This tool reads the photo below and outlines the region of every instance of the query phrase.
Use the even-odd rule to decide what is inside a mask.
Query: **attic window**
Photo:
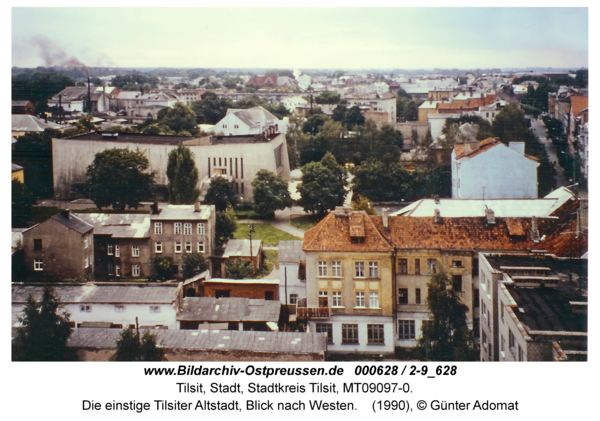
[[[364,237],[351,237],[351,243],[354,244],[360,244],[364,243]]]

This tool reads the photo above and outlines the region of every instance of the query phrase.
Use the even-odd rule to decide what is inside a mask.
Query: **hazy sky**
[[[588,8],[285,8],[12,8],[12,65],[23,67],[60,64],[74,58],[90,66],[149,67],[261,68],[382,68],[499,68],[532,66],[579,68],[588,66]]]

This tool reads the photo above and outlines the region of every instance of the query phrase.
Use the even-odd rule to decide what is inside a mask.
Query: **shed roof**
[[[21,114],[17,115],[12,115],[12,126],[11,130],[15,132],[43,132],[47,128],[57,129],[61,129],[64,127],[57,124],[51,123],[52,122],[47,123],[43,120],[39,118],[32,115],[26,114]]]
[[[306,254],[302,249],[303,241],[292,241],[280,240],[279,245],[279,251],[278,258],[279,262],[298,263],[306,260]]]
[[[230,239],[227,243],[223,256],[224,258],[241,257],[250,257],[251,253],[250,254],[251,248],[252,250],[252,256],[255,257],[262,246],[262,240],[252,240],[252,248],[250,246],[250,239]]]
[[[148,238],[150,235],[150,215],[140,214],[117,214],[94,213],[90,214],[77,214],[77,216],[89,224],[94,226],[94,234],[99,235],[109,235],[115,238]]]
[[[191,321],[234,322],[246,321],[259,322],[277,322],[279,318],[281,303],[278,301],[273,301],[261,299],[237,298],[239,297],[225,298],[201,297],[186,297],[183,301],[183,308],[177,320]]]
[[[214,205],[201,205],[198,212],[195,211],[195,205],[176,205],[168,204],[160,207],[161,211],[159,214],[153,214],[151,217],[152,220],[160,221],[161,220],[199,220],[197,221],[208,220],[214,210]]]
[[[51,217],[54,220],[59,222],[67,227],[72,229],[81,234],[84,234],[88,232],[93,229],[93,226],[72,213],[67,211],[63,211]]]

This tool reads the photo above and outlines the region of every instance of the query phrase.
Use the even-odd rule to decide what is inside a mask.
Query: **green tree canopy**
[[[363,125],[365,122],[365,118],[362,114],[359,107],[355,105],[354,107],[349,108],[346,114],[346,126],[349,130],[353,130],[357,126]]]
[[[183,259],[182,268],[182,274],[187,278],[191,277],[206,270],[208,265],[204,256],[202,253],[194,252],[185,255]]]
[[[322,214],[343,204],[347,192],[345,191],[346,181],[345,179],[346,173],[343,166],[339,165],[331,153],[327,153],[320,162],[311,162],[302,167],[302,173],[301,182],[298,187],[298,191],[301,195],[300,204],[306,212],[318,213]]]
[[[174,204],[192,204],[196,202],[200,195],[200,191],[198,187],[199,173],[194,160],[194,155],[189,148],[181,143],[177,147],[169,152],[166,172],[168,179],[168,185],[169,203]]]
[[[214,92],[207,92],[202,95],[201,100],[193,102],[190,105],[191,110],[195,113],[197,123],[208,124],[215,124],[225,116],[228,108],[234,108],[233,102],[227,98],[219,98]]]
[[[61,361],[76,360],[75,352],[67,348],[67,341],[73,329],[69,326],[69,314],[63,310],[59,300],[50,286],[46,286],[43,291],[41,301],[36,301],[30,294],[22,311],[24,316],[19,317],[20,325],[17,329],[17,333],[13,343],[12,359],[18,361]]]
[[[320,131],[324,124],[327,118],[324,114],[314,114],[307,118],[304,124],[302,129],[304,133],[309,133],[314,135]]]
[[[151,333],[147,328],[140,340],[139,331],[134,331],[132,327],[128,327],[121,332],[119,339],[116,342],[117,348],[115,354],[110,357],[111,361],[166,361],[165,352],[163,348],[158,345],[156,335]]]
[[[226,266],[227,276],[232,279],[247,279],[252,278],[254,273],[254,269],[250,261],[246,262],[239,258],[231,259],[226,262]]]
[[[153,196],[153,187],[156,171],[148,173],[149,163],[148,159],[140,149],[133,151],[126,149],[113,148],[97,153],[92,163],[88,167],[86,173],[86,189],[88,196],[99,209],[110,206],[119,211],[123,211],[126,207],[137,209],[141,201],[150,200]]]
[[[217,176],[212,178],[207,192],[204,198],[204,203],[214,204],[217,211],[225,211],[228,206],[232,206],[236,204],[237,200],[236,194],[233,185],[233,183],[222,177]]]
[[[16,179],[12,179],[12,197],[11,195],[12,203],[11,213],[12,217],[12,228],[21,228],[28,227],[28,225],[32,215],[32,208],[36,201],[35,197],[25,185]]]
[[[172,262],[171,256],[164,255],[166,256],[156,256],[153,261],[153,264],[157,279],[162,280],[166,280],[170,279],[176,275],[176,269]]]
[[[445,272],[432,274],[427,285],[427,304],[430,315],[428,324],[423,324],[422,335],[418,342],[418,347],[425,359],[432,361],[475,361],[479,358],[472,331],[468,328],[466,316],[468,308],[462,301],[461,292],[453,288],[452,276]]]
[[[12,77],[12,100],[26,100],[34,103],[36,114],[46,110],[48,100],[68,86],[75,86],[75,81],[71,76],[53,71],[47,70],[42,71],[36,71],[32,73],[21,73]]]
[[[231,238],[232,238],[237,228],[237,219],[233,209],[230,205],[225,212],[217,212],[216,218],[215,237],[215,244],[219,247]]]
[[[353,190],[353,194],[363,196],[375,202],[390,201],[399,201],[405,198],[408,192],[409,179],[409,175],[404,168],[395,163],[387,165],[375,159],[370,158],[354,169]]]
[[[315,97],[315,102],[318,104],[336,104],[340,102],[341,98],[340,94],[336,92],[332,91],[324,91]]]
[[[263,215],[272,216],[276,210],[282,210],[292,206],[292,200],[288,188],[288,183],[279,176],[270,171],[262,169],[258,172],[252,182],[254,206],[253,207],[256,212]]]
[[[178,102],[171,108],[164,108],[167,110],[164,115],[159,118],[159,124],[163,124],[167,126],[176,133],[187,132],[193,135],[197,135],[199,131],[196,120],[196,115],[191,108],[179,102]]]

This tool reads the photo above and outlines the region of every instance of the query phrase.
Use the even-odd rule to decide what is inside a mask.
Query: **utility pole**
[[[250,250],[250,258],[253,271],[254,273],[254,266],[252,254],[252,235],[254,231],[253,225],[251,223],[249,226]]]

